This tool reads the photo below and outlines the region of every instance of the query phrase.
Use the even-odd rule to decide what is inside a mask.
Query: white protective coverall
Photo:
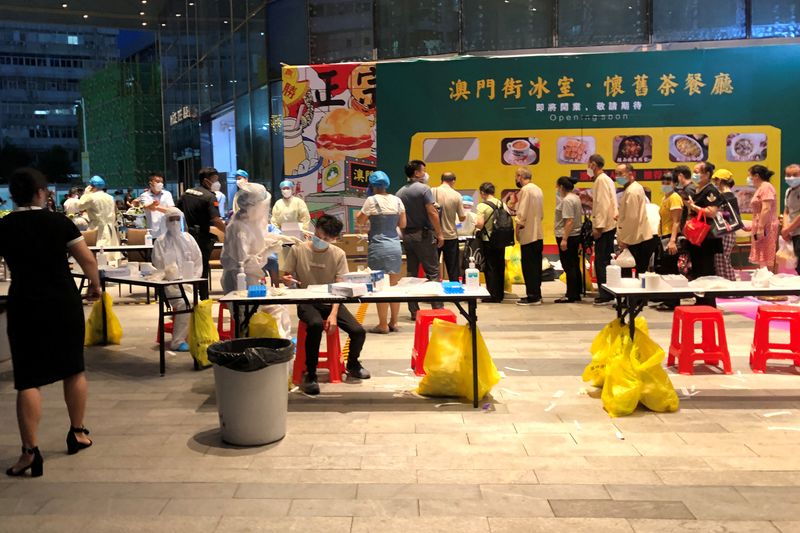
[[[302,199],[292,195],[289,199],[280,198],[273,207],[271,222],[280,229],[286,222],[296,222],[300,224],[301,229],[308,230],[310,220],[310,215],[306,204]]]
[[[182,231],[184,224],[182,211],[175,207],[169,207],[161,222],[165,227],[153,246],[152,263],[155,268],[165,272],[165,280],[181,279],[185,261],[192,261],[194,266],[192,277],[199,279],[202,275],[202,256],[199,247],[194,239],[189,234]],[[171,349],[177,351],[187,338],[190,318],[189,314],[174,315]],[[172,308],[176,310],[186,310],[186,304],[177,286],[170,286],[166,288],[166,296]],[[189,299],[192,294],[192,285],[184,285],[183,289]]]
[[[85,212],[88,219],[90,230],[97,229],[97,246],[120,246],[120,240],[117,232],[116,207],[115,202],[113,197],[102,190],[92,190],[86,192],[80,199],[79,208],[81,212]],[[119,258],[119,254],[114,253],[112,254],[107,254],[108,258],[115,260]]]
[[[241,262],[247,277],[247,285],[256,285],[265,275],[264,268],[271,254],[281,250],[283,243],[296,243],[297,239],[267,232],[269,217],[269,208],[271,196],[263,185],[256,183],[243,183],[237,196],[238,210],[227,225],[221,261],[223,269],[222,284],[225,294],[236,291],[236,279]],[[280,305],[261,306],[260,310],[271,314],[276,320],[282,337],[289,339],[291,334],[291,319],[286,306]]]

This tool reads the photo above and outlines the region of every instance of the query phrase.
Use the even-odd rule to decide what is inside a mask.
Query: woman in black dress
[[[68,453],[72,454],[91,445],[83,420],[87,396],[87,385],[83,361],[84,317],[81,296],[70,273],[66,254],[73,255],[89,279],[88,298],[97,298],[101,295],[97,263],[76,226],[65,216],[44,209],[48,199],[47,182],[43,175],[34,169],[22,169],[15,172],[9,180],[10,194],[18,209],[0,220],[0,255],[5,258],[12,276],[8,299],[7,321],[17,399],[17,414],[22,443],[22,454],[16,464],[5,472],[11,476],[20,476],[30,469],[32,477],[42,475],[43,461],[37,445],[37,429],[41,416],[40,386],[63,380],[64,396],[71,423],[67,436]]]

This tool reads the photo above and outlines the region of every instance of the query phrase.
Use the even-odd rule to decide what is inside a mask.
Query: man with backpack
[[[527,168],[519,167],[515,175],[515,184],[519,189],[516,216],[516,236],[521,248],[521,265],[526,287],[526,297],[518,300],[517,305],[541,305],[542,301],[541,287],[542,279],[543,237],[543,194],[541,189],[532,182],[532,174]]]
[[[480,185],[479,192],[482,201],[477,205],[477,218],[475,224],[477,231],[476,238],[480,243],[484,266],[483,270],[485,277],[487,290],[491,296],[481,301],[485,303],[502,303],[504,296],[505,248],[508,237],[504,228],[499,228],[500,225],[507,224],[511,226],[510,238],[513,245],[513,225],[503,203],[494,197],[495,187],[491,182],[485,182]]]

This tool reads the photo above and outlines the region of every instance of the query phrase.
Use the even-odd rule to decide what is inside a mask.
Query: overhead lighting
[[[224,24],[228,24],[228,20],[224,20],[223,22]]]
[[[84,19],[88,19],[89,18],[88,14],[84,14],[83,17]]]
[[[175,16],[177,17],[181,17],[181,13],[176,13]]]
[[[146,22],[142,22],[142,26],[146,26],[149,24]]]
[[[67,3],[63,3],[62,2],[61,7],[66,9],[67,7],[68,9],[68,5]]]
[[[145,14],[145,12],[144,11],[140,11],[139,14],[140,16],[144,16]]]
[[[187,5],[192,6],[196,5],[194,3],[194,2],[188,2],[190,3]]]
[[[162,23],[161,25],[162,27],[166,27],[166,23]]]
[[[145,5],[147,4],[147,0],[141,0],[141,2],[144,6]]]

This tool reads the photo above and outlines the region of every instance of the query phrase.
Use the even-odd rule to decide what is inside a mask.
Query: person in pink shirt
[[[775,173],[762,165],[754,165],[748,169],[749,175],[747,179],[747,184],[755,187],[756,191],[751,200],[751,208],[753,216],[751,231],[752,235],[751,250],[749,258],[750,262],[762,267],[770,268],[774,265],[779,227],[777,213],[776,192],[774,186],[768,181]]]

